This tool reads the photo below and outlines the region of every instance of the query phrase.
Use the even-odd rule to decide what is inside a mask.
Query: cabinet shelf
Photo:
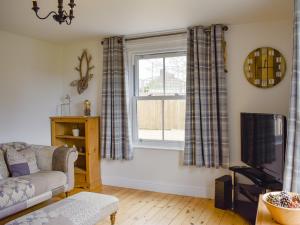
[[[80,168],[76,167],[75,167],[74,171],[75,169],[75,174],[86,174],[86,171]]]
[[[51,117],[51,142],[53,146],[66,146],[70,147],[74,146],[81,152],[78,152],[78,157],[75,163],[75,187],[93,189],[101,185],[100,166],[100,153],[99,149],[100,143],[99,144],[100,139],[99,135],[100,131],[100,117],[88,117],[80,116],[72,117],[68,116],[66,117]],[[79,129],[79,136],[72,136],[72,129]]]
[[[56,135],[56,138],[67,139],[74,139],[81,140],[85,140],[85,137],[83,136],[79,136],[65,135]]]
[[[81,156],[86,156],[86,153],[80,152],[78,152],[78,155]]]

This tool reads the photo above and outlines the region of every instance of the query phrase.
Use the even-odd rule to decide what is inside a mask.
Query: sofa
[[[72,190],[74,186],[74,164],[77,159],[78,154],[75,148],[59,147],[35,145],[31,145],[21,142],[8,143],[0,144],[0,219],[50,199],[54,196]],[[11,152],[24,153],[28,152],[32,153],[34,159],[28,159],[28,164],[32,168],[35,162],[34,170],[31,169],[29,174],[18,176],[10,170],[13,168],[8,160],[8,155],[11,155]],[[14,168],[22,168],[16,164]]]

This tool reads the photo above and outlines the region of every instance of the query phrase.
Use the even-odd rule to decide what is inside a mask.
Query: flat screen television
[[[277,181],[282,182],[283,178],[284,162],[285,151],[286,137],[286,120],[285,116],[276,114],[245,113],[241,113],[241,155],[242,161],[248,165],[261,171],[271,176],[277,180]]]

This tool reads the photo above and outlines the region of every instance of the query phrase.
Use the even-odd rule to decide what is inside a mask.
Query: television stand
[[[229,168],[232,172],[232,209],[248,220],[253,224],[255,223],[257,207],[258,207],[259,195],[265,193],[269,191],[273,191],[282,190],[282,184],[271,176],[261,171],[254,168],[243,166],[234,166]],[[247,184],[239,183],[236,178],[237,174],[244,176],[251,180],[253,184]],[[239,199],[240,196],[244,199]]]

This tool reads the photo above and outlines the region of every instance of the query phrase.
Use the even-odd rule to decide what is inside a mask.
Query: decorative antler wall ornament
[[[88,82],[93,78],[93,74],[90,74],[90,71],[95,67],[90,65],[92,59],[92,55],[88,55],[87,50],[84,50],[81,56],[79,57],[78,58],[79,62],[79,66],[74,69],[79,72],[80,76],[80,78],[79,80],[75,80],[70,83],[70,86],[74,87],[77,86],[77,90],[79,94],[82,94],[88,87]],[[83,71],[84,70],[83,66],[84,60],[86,64],[86,71]],[[85,74],[83,73],[85,72]]]

